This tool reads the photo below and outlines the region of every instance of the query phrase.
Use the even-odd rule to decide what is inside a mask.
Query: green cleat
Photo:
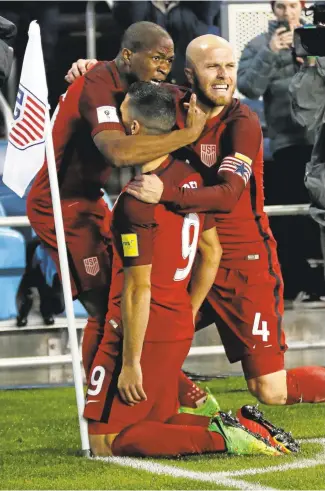
[[[204,403],[199,406],[195,408],[188,407],[182,406],[178,409],[178,413],[182,413],[191,414],[199,416],[205,416],[210,418],[214,417],[216,413],[220,411],[220,407],[216,399],[212,394],[208,388],[206,388],[207,397]]]
[[[239,455],[257,455],[255,454],[274,456],[283,455],[282,451],[279,447],[275,447],[270,444],[268,440],[262,437],[258,434],[252,432],[238,422],[239,421],[228,413],[228,414],[221,412],[212,418],[211,422],[208,428],[209,431],[218,433],[223,436],[227,449],[228,454]]]

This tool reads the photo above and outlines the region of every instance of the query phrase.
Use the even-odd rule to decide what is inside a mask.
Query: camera
[[[287,30],[285,31],[290,31],[290,25],[288,21],[287,20],[283,20],[278,22],[278,28],[283,28]]]
[[[307,15],[313,14],[313,24],[307,24],[294,30],[294,40],[293,38],[294,52],[296,57],[317,56],[325,56],[325,2],[318,2],[308,8],[304,9]]]

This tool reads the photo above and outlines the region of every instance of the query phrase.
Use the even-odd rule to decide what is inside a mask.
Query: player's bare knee
[[[247,381],[247,385],[250,392],[262,403],[268,405],[284,405],[286,402],[287,394],[285,370],[269,374],[253,379]]]
[[[257,390],[254,395],[259,401],[260,402],[267,405],[284,405],[286,401],[286,393],[283,392],[278,390],[274,390],[271,386],[262,386],[257,388]]]
[[[260,402],[267,405],[281,405],[285,404],[286,398],[285,394],[281,393],[273,392],[271,387],[269,386],[259,386],[261,385],[257,386],[253,389],[249,387],[248,388],[251,394]]]
[[[247,387],[250,393],[255,397],[257,397],[257,390],[256,383],[256,379],[249,379],[251,380],[247,380]]]
[[[113,455],[112,448],[112,444],[116,436],[117,435],[107,435],[103,434],[105,435],[89,435],[89,440],[90,446],[92,453],[95,457],[104,457],[111,456]]]

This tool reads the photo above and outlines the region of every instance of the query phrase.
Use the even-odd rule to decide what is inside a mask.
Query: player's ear
[[[122,57],[123,60],[126,65],[130,66],[131,62],[132,51],[126,48],[123,48],[121,53]]]
[[[186,67],[184,70],[186,76],[189,83],[192,85],[194,84],[193,69],[191,68]]]
[[[133,120],[131,124],[130,130],[131,128],[131,133],[132,135],[136,135],[139,134],[140,130],[140,125],[138,121],[137,120]]]

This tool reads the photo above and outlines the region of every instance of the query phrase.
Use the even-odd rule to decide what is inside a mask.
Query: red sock
[[[180,413],[174,415],[169,419],[165,422],[168,424],[174,425],[193,426],[198,426],[206,428],[209,426],[211,419],[210,417],[196,415],[184,413]]]
[[[205,401],[207,395],[206,392],[201,389],[195,384],[181,371],[179,378],[179,402],[181,406],[191,407],[195,408],[199,406]]]
[[[287,398],[286,405],[290,405],[301,402],[312,403],[325,402],[325,368],[318,366],[309,366],[307,367],[300,367],[288,370],[287,371]]]
[[[128,427],[121,432],[115,439],[112,446],[113,455],[126,456],[149,456],[153,457],[166,456],[172,456],[218,452],[226,451],[226,449],[223,437],[215,432],[210,432],[206,429],[194,426],[182,426],[166,424],[152,421],[144,421]]]
[[[89,317],[87,321],[87,325],[85,326],[82,344],[82,359],[87,381],[88,381],[89,373],[95,356],[99,345],[101,341],[103,333],[103,327],[98,323],[97,319],[93,317]]]

